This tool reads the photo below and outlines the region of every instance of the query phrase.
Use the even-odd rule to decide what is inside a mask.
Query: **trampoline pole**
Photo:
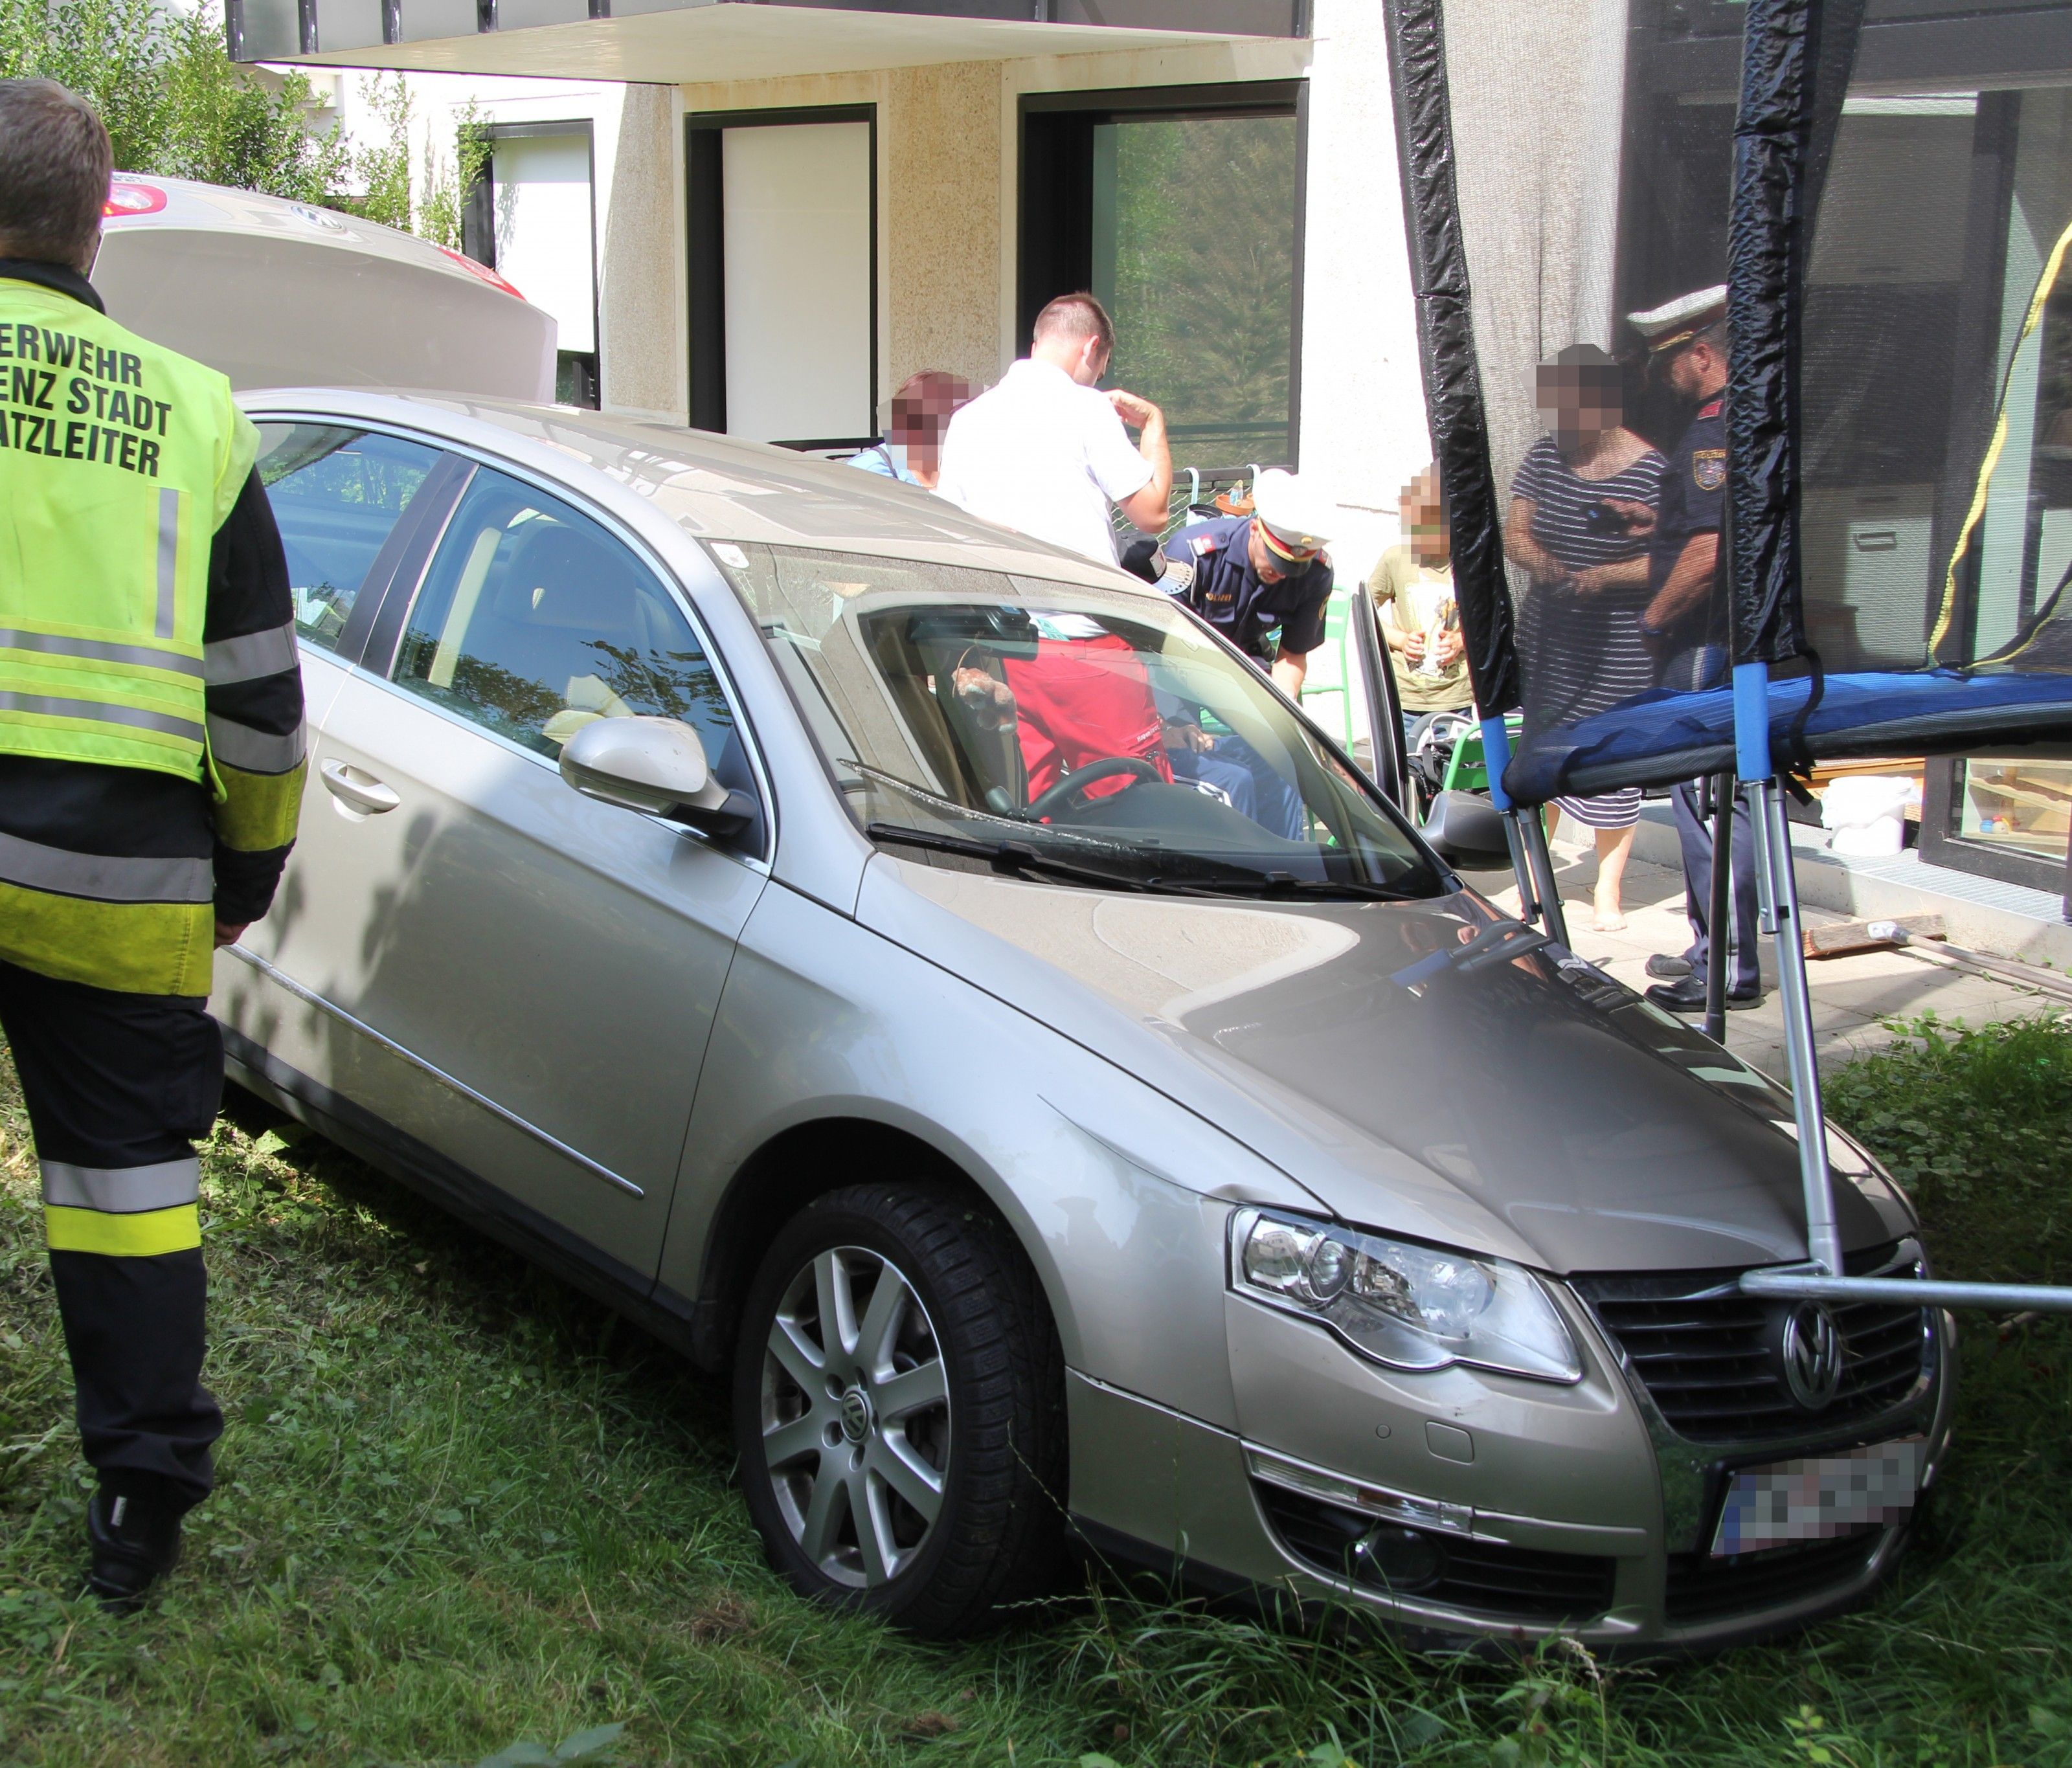
[[[1769,736],[1768,668],[1761,661],[1735,664],[1732,671],[1737,771],[1749,796],[1763,931],[1774,936],[1805,1209],[1808,1259],[1830,1276],[1841,1276],[1843,1265],[1827,1150],[1825,1121],[1814,1046],[1812,1018],[1792,850],[1782,791],[1774,771]],[[1721,875],[1729,875],[1730,849],[1719,845],[1715,850],[1714,890]],[[1725,930],[1716,922],[1710,933],[1715,956],[1725,947]]]
[[[1508,727],[1503,714],[1485,714],[1481,720],[1484,764],[1492,806],[1504,816],[1507,839],[1520,898],[1520,919],[1529,922],[1537,915],[1545,931],[1564,947],[1568,944],[1566,929],[1546,843],[1542,816],[1536,808],[1515,804],[1505,788],[1504,777],[1511,757]]]
[[[1729,961],[1729,943],[1727,932],[1730,915],[1735,775],[1723,772],[1711,779],[1713,816],[1712,840],[1708,917],[1708,960],[1703,1034],[1716,1043],[1725,1043],[1726,981]]]
[[[1570,944],[1546,835],[1543,813],[1538,807],[1518,807],[1512,814],[1530,863],[1540,898],[1544,928],[1556,943],[1565,948]]]
[[[1541,910],[1530,861],[1521,836],[1519,813],[1515,811],[1506,812],[1503,820],[1506,837],[1520,900],[1519,920],[1529,923],[1540,919]]]
[[[1774,777],[1751,786],[1759,873],[1765,881],[1774,934],[1805,1207],[1808,1258],[1832,1276],[1842,1275],[1841,1251],[1827,1158],[1823,1107],[1815,1055],[1813,1024],[1791,847],[1782,790]],[[1725,944],[1716,931],[1715,945]]]

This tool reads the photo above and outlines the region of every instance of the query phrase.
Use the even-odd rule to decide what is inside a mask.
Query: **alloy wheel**
[[[948,1375],[933,1322],[911,1281],[889,1260],[866,1248],[847,1245],[820,1252],[787,1283],[767,1335],[761,1386],[762,1456],[780,1513],[799,1548],[829,1580],[860,1589],[894,1578],[923,1548],[942,1511],[952,1437]]]

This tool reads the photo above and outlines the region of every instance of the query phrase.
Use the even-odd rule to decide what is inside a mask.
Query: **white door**
[[[597,350],[591,145],[587,127],[554,133],[499,133],[494,142],[491,175],[496,269],[528,299],[553,315],[558,326],[557,347],[562,352],[588,354]]]
[[[790,442],[861,439],[877,434],[873,405],[871,127],[865,121],[736,126],[723,130],[722,162],[726,416],[729,433],[755,440]]]

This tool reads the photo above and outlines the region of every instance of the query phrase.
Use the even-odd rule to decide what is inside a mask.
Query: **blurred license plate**
[[[1829,1455],[1739,1470],[1730,1478],[1710,1553],[1715,1558],[1787,1544],[1826,1540],[1898,1519],[1912,1508],[1918,1490],[1925,1453],[1925,1439],[1914,1437]]]

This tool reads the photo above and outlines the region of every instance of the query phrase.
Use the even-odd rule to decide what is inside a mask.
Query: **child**
[[[1449,534],[1435,467],[1427,467],[1401,490],[1399,507],[1404,542],[1384,552],[1368,580],[1367,589],[1379,611],[1382,636],[1391,653],[1406,730],[1416,719],[1437,710],[1469,711],[1473,701],[1453,585]]]

